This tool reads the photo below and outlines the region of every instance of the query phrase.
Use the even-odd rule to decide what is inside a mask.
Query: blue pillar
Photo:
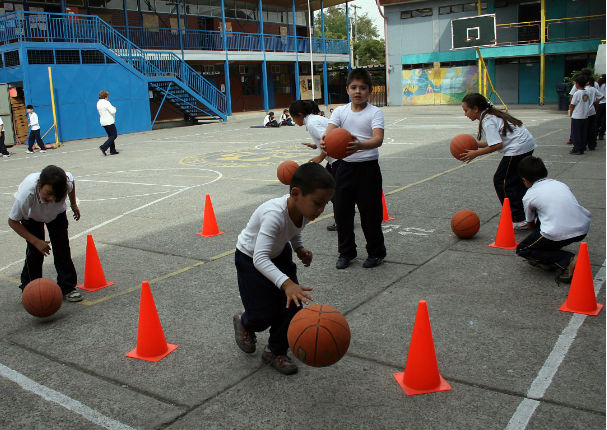
[[[66,2],[65,0],[61,0],[61,13],[65,14],[66,12]]]
[[[352,72],[351,71],[351,58],[350,52],[351,54],[350,38],[349,7],[348,2],[345,3],[346,7],[346,34],[348,50],[349,54],[348,69],[348,73]]]
[[[261,48],[263,52],[264,59],[262,65],[262,75],[263,97],[263,101],[264,109],[267,113],[269,110],[269,102],[267,77],[267,63],[266,58],[265,45],[263,25],[263,15],[262,0],[259,0],[259,7],[260,28]]]
[[[299,71],[298,48],[298,42],[296,30],[296,19],[295,0],[292,0],[292,4],[293,26],[293,35],[294,47],[296,56],[295,67],[295,81],[296,95],[296,99],[299,100],[301,96],[300,93],[300,82]]]
[[[128,19],[128,13],[126,4],[126,0],[123,0],[123,13],[125,25],[126,39],[130,40],[129,28]],[[128,50],[128,54],[129,60],[128,58],[128,62],[130,65],[132,60],[131,57],[131,47],[129,43]],[[63,3],[64,0],[62,0]]]
[[[176,4],[177,10],[177,16],[178,22],[177,20],[178,28],[178,33],[179,45],[181,53],[181,58],[184,62],[184,53],[182,36],[181,25],[181,21],[180,6],[181,0],[177,0]],[[182,74],[182,79],[183,77],[183,72]]]
[[[323,67],[324,99],[324,103],[327,107],[329,105],[328,88],[327,60],[327,56],[325,36],[324,13],[324,4],[323,0],[320,0],[321,14],[322,38],[323,51],[324,55]]]
[[[226,58],[224,64],[224,73],[226,96],[226,106],[228,115],[232,115],[231,98],[230,76],[229,71],[228,49],[227,46],[227,31],[225,15],[224,0],[221,0],[222,20],[222,34],[223,48],[226,54]]]

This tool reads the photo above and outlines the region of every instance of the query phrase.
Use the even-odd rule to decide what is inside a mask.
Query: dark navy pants
[[[3,155],[9,155],[9,151],[7,149],[5,145],[5,133],[3,130],[0,134],[0,153]]]
[[[583,153],[585,150],[587,142],[587,133],[588,129],[587,124],[587,119],[577,119],[571,118],[571,139],[573,146],[573,150]]]
[[[527,189],[518,173],[518,165],[523,158],[533,154],[533,151],[524,154],[513,156],[504,156],[500,162],[493,178],[494,186],[497,196],[503,205],[504,198],[508,198],[510,203],[512,218],[513,222],[525,221],[522,199],[525,194]]]
[[[77,274],[71,256],[68,234],[68,222],[65,210],[58,215],[54,220],[46,224],[49,234],[54,262],[55,267],[57,274],[57,282],[64,295],[75,289],[77,282]],[[42,271],[44,256],[40,251],[27,241],[26,256],[26,260],[21,275],[21,283],[20,288],[23,289],[31,281],[42,277]],[[41,240],[45,240],[44,222],[29,220],[22,220],[21,223],[28,231]]]
[[[542,236],[539,230],[531,232],[517,247],[516,254],[526,259],[550,266],[554,269],[566,269],[574,255],[572,252],[562,250],[561,248],[575,242],[583,240],[586,234],[561,241],[553,241]]]
[[[30,130],[30,132],[28,138],[28,149],[29,151],[33,151],[33,146],[36,142],[41,150],[46,150],[46,148],[40,134],[40,129],[36,129],[38,130]]]
[[[605,134],[606,126],[606,104],[602,103],[597,106],[597,137],[602,138],[604,138]]]
[[[271,351],[277,355],[285,355],[289,347],[287,336],[288,328],[292,318],[301,308],[292,302],[287,310],[286,305],[286,294],[256,269],[253,263],[253,259],[237,249],[235,253],[235,261],[239,291],[245,311],[242,315],[241,322],[248,331],[260,332],[270,328],[270,334],[268,344]],[[287,244],[280,255],[271,261],[294,282],[298,283],[296,272],[296,265],[292,259],[292,250],[291,245]]]
[[[597,118],[598,118],[596,114],[595,115],[588,116],[587,121],[587,145],[589,149],[595,149],[597,145],[597,124],[598,123]]]
[[[115,124],[111,124],[109,125],[103,126],[108,136],[108,138],[101,146],[104,151],[106,151],[109,147],[111,155],[112,154],[116,152],[117,152],[115,146],[115,140],[117,137],[117,130]]]

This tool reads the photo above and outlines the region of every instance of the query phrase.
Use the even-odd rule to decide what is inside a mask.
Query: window
[[[403,19],[408,19],[412,17],[412,11],[401,11],[400,18]]]
[[[401,19],[405,19],[421,17],[432,16],[433,12],[432,8],[424,8],[422,9],[418,9],[406,11],[401,11],[400,15]]]
[[[20,65],[19,56],[19,52],[15,50],[16,51],[11,51],[5,52],[4,56],[5,66],[7,67],[16,66]]]
[[[82,63],[85,64],[104,64],[105,62],[105,55],[99,51],[97,50],[83,50],[81,54],[82,54]]]
[[[54,64],[54,56],[52,50],[27,50],[28,58],[28,64]]]
[[[78,50],[55,50],[56,58],[56,64],[80,64],[80,54]]]
[[[439,8],[439,15],[451,14],[451,6],[442,6],[440,7]]]

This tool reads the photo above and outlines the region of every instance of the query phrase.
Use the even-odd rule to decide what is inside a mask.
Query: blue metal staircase
[[[226,96],[179,57],[170,51],[149,51],[141,49],[97,16],[85,15],[16,11],[0,16],[0,42],[5,44],[25,41],[47,43],[74,43],[101,44],[138,73],[148,82],[148,86],[155,94],[162,94],[163,99],[168,99],[184,113],[187,118],[193,119],[199,116],[208,116],[221,120],[227,120],[227,109]]]

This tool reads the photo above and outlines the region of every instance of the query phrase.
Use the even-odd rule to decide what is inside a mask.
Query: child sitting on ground
[[[280,125],[276,120],[274,116],[274,112],[269,112],[264,119],[264,127],[279,127]]]
[[[283,126],[293,126],[295,125],[293,122],[288,109],[284,109],[283,112],[283,113],[280,118],[280,125]]]
[[[288,346],[287,331],[292,318],[311,298],[307,292],[313,288],[301,286],[297,279],[297,268],[292,259],[293,249],[305,267],[309,266],[312,260],[312,253],[303,246],[301,232],[305,225],[319,216],[333,196],[335,185],[334,179],[326,169],[317,163],[304,163],[293,174],[289,194],[265,202],[255,210],[243,231],[239,234],[235,254],[235,262],[240,295],[245,311],[233,316],[236,343],[241,350],[247,353],[256,352],[256,333],[270,328],[269,342],[262,354],[262,361],[284,374],[297,373],[297,366],[287,354]]]
[[[558,270],[557,280],[567,283],[571,281],[575,264],[574,254],[561,248],[572,243],[582,241],[588,232],[591,218],[589,211],[580,205],[567,185],[556,180],[547,178],[547,170],[542,160],[532,156],[527,156],[519,162],[518,172],[528,190],[523,199],[524,210],[530,233],[517,247],[516,254],[528,260],[531,265],[540,267],[545,270]]]

